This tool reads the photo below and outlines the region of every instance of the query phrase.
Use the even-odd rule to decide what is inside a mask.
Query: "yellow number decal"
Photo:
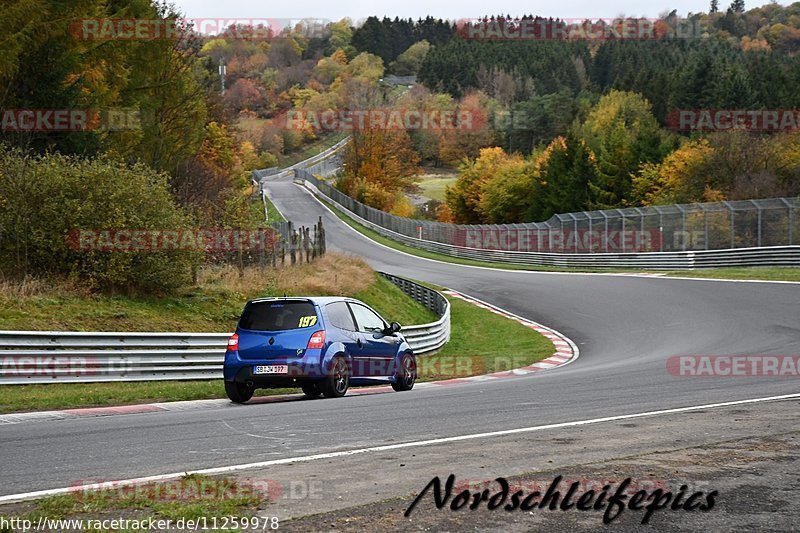
[[[300,318],[298,327],[303,328],[312,326],[316,324],[317,322],[317,317],[315,316],[304,316]]]

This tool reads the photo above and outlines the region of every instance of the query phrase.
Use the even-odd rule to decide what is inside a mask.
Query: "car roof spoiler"
[[[254,303],[274,301],[295,301],[308,302],[313,303],[312,298],[296,297],[267,297],[251,299],[246,303]]]

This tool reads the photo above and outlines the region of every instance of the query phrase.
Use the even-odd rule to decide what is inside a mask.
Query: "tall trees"
[[[100,0],[82,0],[74,2],[59,0],[15,0],[3,6],[4,18],[9,14],[10,28],[3,38],[0,55],[0,107],[4,109],[87,109],[98,113],[123,108],[139,114],[141,128],[137,130],[13,133],[0,135],[5,142],[41,151],[48,150],[89,155],[108,149],[149,164],[159,170],[174,172],[178,164],[195,152],[201,141],[207,113],[203,75],[196,61],[198,49],[189,30],[176,21],[179,31],[175,39],[123,39],[103,38],[85,30],[80,20],[121,17],[161,20],[179,20],[178,14],[163,5],[144,0],[129,1],[121,8]]]
[[[534,148],[543,143],[548,143],[558,136],[566,133],[577,113],[577,102],[575,97],[566,90],[561,92],[538,96],[512,106],[510,114],[504,128],[509,150],[527,154],[532,152]]]
[[[552,142],[548,150],[547,158],[543,160],[544,166],[542,173],[542,192],[530,202],[529,215],[533,220],[545,220],[556,214],[588,209],[591,204],[591,184],[595,182],[599,173],[595,156],[585,141],[571,132],[565,137],[559,137]]]
[[[354,198],[373,207],[405,216],[409,215],[408,202],[402,194],[413,187],[413,176],[418,173],[419,156],[413,150],[410,139],[405,130],[376,129],[358,129],[353,132],[351,141],[346,148],[343,174],[337,182],[337,188]]]
[[[446,201],[456,222],[470,224],[481,223],[483,219],[479,206],[483,189],[486,183],[494,177],[509,160],[508,155],[499,147],[480,149],[480,155],[473,161],[465,161],[461,169],[458,179],[455,184],[446,190]]]
[[[391,63],[390,68],[394,74],[402,76],[416,75],[418,72],[431,46],[429,42],[423,39],[423,40],[415,43],[402,53],[398,57],[395,61]]]
[[[797,195],[800,191],[800,140],[797,133],[762,135],[739,131],[713,133],[707,137],[687,141],[678,149],[670,154],[659,164],[646,164],[634,181],[635,198],[643,204],[660,204],[726,200],[736,200]]]
[[[597,158],[597,175],[594,181],[589,184],[590,194],[590,207],[597,208],[618,207],[624,205],[631,192],[632,177],[643,163],[659,161],[669,150],[665,136],[652,114],[650,104],[638,94],[618,91],[613,91],[602,97],[580,128],[579,134]]]
[[[425,40],[433,45],[445,44],[453,35],[453,28],[449,22],[428,16],[415,22],[410,19],[391,19],[385,16],[381,21],[377,17],[371,16],[353,33],[352,44],[359,52],[368,52],[380,56],[387,65],[394,61],[413,44]]]

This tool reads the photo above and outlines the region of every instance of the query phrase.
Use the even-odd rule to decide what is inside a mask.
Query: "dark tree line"
[[[433,45],[441,45],[449,41],[454,33],[454,26],[449,22],[428,16],[415,22],[411,19],[390,18],[386,17],[380,20],[372,15],[353,33],[352,44],[360,52],[368,52],[381,57],[386,65],[393,61],[413,44],[422,40],[426,40]]]

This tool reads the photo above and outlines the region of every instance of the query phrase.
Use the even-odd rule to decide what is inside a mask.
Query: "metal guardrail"
[[[276,179],[295,176],[295,171],[299,169],[308,171],[314,174],[326,177],[338,171],[342,165],[342,156],[341,151],[350,140],[348,136],[327,149],[307,159],[283,169],[275,167],[253,170],[251,174],[251,180],[258,188],[258,192],[264,205],[265,221],[267,217],[266,200],[268,196],[264,186],[264,181],[268,179]]]
[[[563,268],[628,268],[662,270],[676,270],[733,266],[800,266],[800,246],[796,243],[800,230],[800,198],[786,198],[630,208],[554,215],[549,221],[537,223],[486,225],[460,225],[399,217],[367,206],[345,195],[317,176],[327,177],[341,168],[341,150],[350,141],[349,136],[327,150],[289,168],[297,182],[304,184],[316,194],[336,205],[362,224],[392,239],[414,247],[455,257],[491,262],[501,262]]]
[[[300,169],[310,169],[314,173],[321,173],[311,168],[339,153],[342,148],[350,142],[350,137],[348,136],[327,149],[307,159],[286,168],[282,171],[290,171]],[[341,167],[341,163],[338,161],[336,165],[331,167],[333,170],[337,170]]]
[[[450,339],[450,305],[447,299],[439,292],[406,279],[390,274],[378,272],[383,276],[400,288],[407,295],[432,311],[440,317],[437,321],[427,324],[407,326],[402,329],[402,334],[416,354],[423,354],[440,348]]]
[[[416,231],[397,232],[390,228],[398,217],[370,208],[344,195],[326,183],[301,170],[296,174],[314,194],[335,205],[361,224],[387,237],[410,246],[455,257],[491,262],[504,262],[537,266],[549,266],[563,268],[627,268],[661,270],[688,270],[700,268],[743,266],[800,266],[800,245],[789,245],[707,250],[692,250],[664,252],[577,253],[532,252],[509,250],[494,250],[461,246],[418,237],[417,235],[428,236],[424,224],[441,224],[402,218],[407,224],[417,224]],[[474,228],[479,231],[485,231],[489,228],[499,228],[502,226],[464,226],[449,224],[454,229]],[[358,213],[370,215],[369,219]]]
[[[337,190],[328,183],[318,179],[310,169],[296,169],[295,178],[315,185],[320,191],[350,212],[395,233],[422,240],[479,250],[571,254],[681,252],[749,248],[762,248],[800,245],[800,197],[690,204],[681,204],[558,214],[544,222],[508,224],[455,224],[396,216],[366,205]]]
[[[0,331],[0,384],[84,383],[101,382],[221,379],[224,355],[230,333],[68,332],[46,331]],[[439,320],[428,324],[405,326],[402,332],[415,353],[426,353],[439,348],[450,339],[450,309],[447,300],[437,292],[404,279],[387,274],[382,274],[416,300],[437,313]]]
[[[220,379],[222,370],[222,364],[229,333],[155,333],[20,331],[0,331],[0,384],[29,384],[33,383],[143,381],[196,379]]]

